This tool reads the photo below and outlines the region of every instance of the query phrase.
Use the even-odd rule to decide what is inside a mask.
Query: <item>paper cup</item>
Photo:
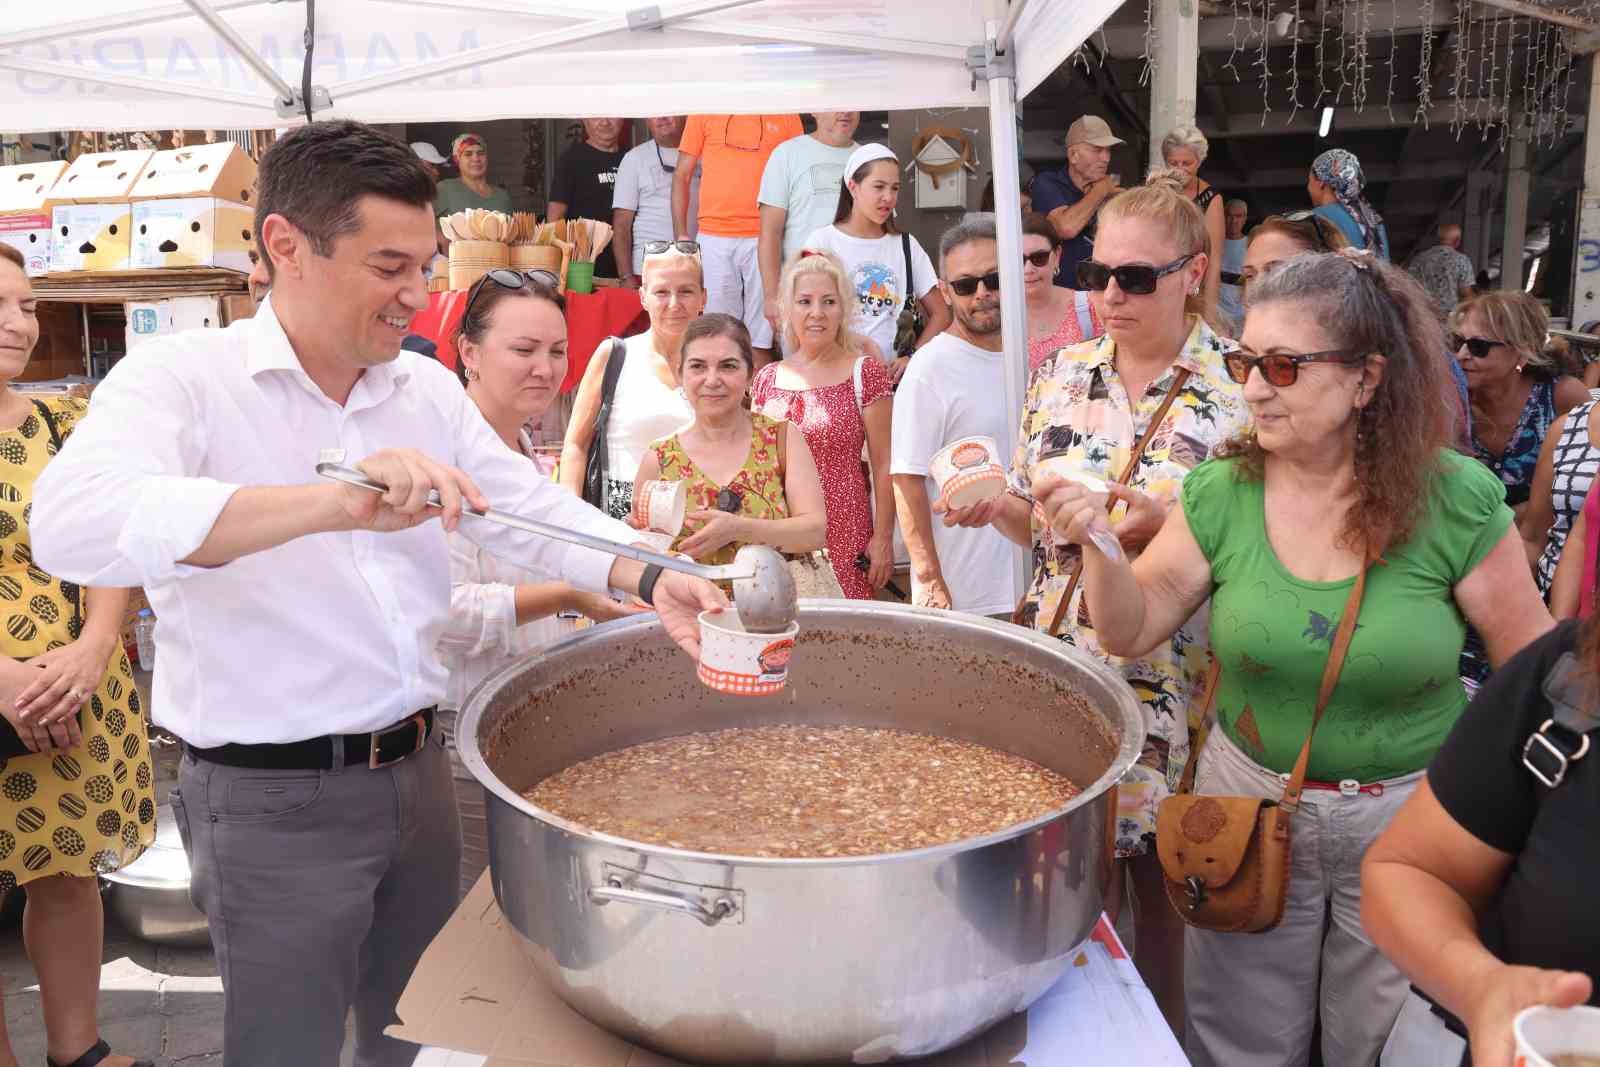
[[[650,480],[641,485],[641,499],[636,502],[637,513],[649,530],[675,536],[681,532],[686,512],[687,496],[687,484],[681,481]]]
[[[701,648],[698,675],[703,684],[715,690],[732,695],[757,696],[777,694],[786,686],[788,666],[799,629],[798,622],[779,633],[753,633],[745,630],[734,610],[703,611],[699,616]]]
[[[930,472],[939,490],[941,500],[948,509],[966,508],[1003,493],[1005,489],[1005,471],[999,460],[998,446],[992,438],[980,436],[961,438],[935,454],[931,461]]]
[[[1066,480],[1076,482],[1088,490],[1098,506],[1104,508],[1109,498],[1108,482],[1104,477],[1086,468],[1081,464],[1064,455],[1041,458],[1035,463],[1035,474],[1053,474]]]
[[[1515,1067],[1564,1067],[1568,1064],[1600,1062],[1600,1009],[1584,1006],[1563,1009],[1540,1006],[1525,1009],[1516,1016],[1513,1025],[1516,1049]]]

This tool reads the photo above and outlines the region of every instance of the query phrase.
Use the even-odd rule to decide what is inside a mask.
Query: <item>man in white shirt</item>
[[[860,112],[812,113],[817,126],[813,133],[788,140],[776,147],[763,172],[758,198],[760,215],[759,264],[765,296],[766,315],[776,334],[782,335],[778,320],[779,283],[784,265],[800,252],[806,239],[814,230],[834,223],[847,162],[857,146],[853,138],[860,122]]]
[[[974,214],[944,234],[940,246],[940,286],[953,311],[955,320],[948,330],[920,348],[896,389],[892,432],[891,467],[898,521],[910,556],[914,604],[986,615],[1008,615],[1014,608],[1018,547],[992,528],[947,527],[933,518],[930,501],[939,493],[930,473],[932,456],[947,445],[967,436],[993,437],[1003,455],[1014,430],[1005,399],[996,228],[993,214]]]
[[[155,340],[118,365],[98,390],[92,411],[37,484],[31,527],[36,558],[61,577],[87,585],[143,586],[159,617],[153,717],[186,743],[172,806],[191,862],[191,894],[208,917],[225,993],[224,1060],[232,1067],[338,1063],[348,1009],[356,1010],[356,1064],[366,1067],[409,1065],[417,1047],[382,1035],[416,960],[455,906],[460,839],[449,768],[432,720],[447,679],[435,649],[450,608],[447,532],[461,523],[463,499],[620,540],[634,535],[544,479],[501,443],[445,367],[399,348],[411,316],[427,304],[426,266],[433,253],[433,180],[404,145],[359,122],[318,122],[291,131],[261,161],[256,231],[273,289],[254,317],[224,330],[193,331]],[[469,518],[460,530],[500,556],[545,570],[590,591],[614,589],[652,599],[679,644],[692,645],[695,611],[724,599],[701,582]],[[313,469],[325,449],[337,449],[388,491],[382,495],[317,479]]]
[[[650,241],[670,241],[674,239],[671,211],[671,192],[678,159],[678,149],[686,120],[686,116],[660,116],[645,120],[652,138],[624,155],[617,172],[613,204],[613,248],[619,277],[626,286],[636,289],[640,286],[645,242]],[[686,238],[694,238],[700,177],[696,174],[691,179]]]

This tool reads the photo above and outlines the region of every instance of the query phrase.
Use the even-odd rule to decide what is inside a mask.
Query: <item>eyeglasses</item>
[[[685,239],[671,240],[648,240],[644,242],[643,247],[646,256],[662,255],[670,251],[675,250],[686,255],[700,255],[701,247],[697,242]]]
[[[1024,254],[1024,261],[1031,264],[1035,267],[1040,268],[1047,266],[1053,253],[1052,249],[1046,249]]]
[[[1501,341],[1478,337],[1467,337],[1457,333],[1451,333],[1449,337],[1450,352],[1458,352],[1465,346],[1472,358],[1481,359],[1487,358],[1494,348],[1505,343]]]
[[[980,283],[991,293],[999,293],[1001,276],[999,270],[979,277],[962,277],[951,280],[948,284],[952,291],[963,297],[969,297],[975,294]]]
[[[1096,291],[1105,291],[1113,277],[1124,292],[1130,295],[1148,295],[1155,291],[1160,278],[1178,271],[1199,253],[1191,253],[1160,267],[1141,265],[1125,265],[1113,268],[1093,260],[1082,261],[1076,267],[1076,279],[1080,288]]]
[[[738,514],[742,506],[743,500],[743,491],[732,487],[719,490],[716,497],[716,509],[729,514]]]
[[[533,269],[522,271],[507,269],[493,269],[488,272],[475,284],[470,292],[460,322],[469,323],[473,306],[488,282],[503,288],[517,290],[531,284],[547,289],[550,293],[559,297],[560,291],[560,280],[554,273],[543,269]]]
[[[666,173],[670,174],[675,173],[676,168],[675,164],[668,164],[664,159],[659,142],[655,142],[655,148],[658,158],[658,162],[662,170]]]
[[[1366,357],[1348,350],[1329,350],[1300,354],[1275,354],[1259,355],[1241,346],[1224,353],[1224,361],[1229,376],[1234,382],[1242,385],[1246,383],[1252,370],[1259,369],[1265,381],[1274,387],[1285,388],[1296,384],[1300,365],[1312,363],[1335,363],[1350,364],[1363,362]]]
[[[1331,247],[1325,236],[1322,228],[1325,224],[1334,225],[1313,210],[1302,210],[1279,216],[1284,221],[1290,223],[1310,222],[1318,248],[1322,251],[1332,251]]]
[[[763,118],[759,115],[751,116],[739,116],[729,115],[725,121],[723,137],[724,146],[738,151],[757,152],[761,150],[761,139]],[[731,125],[735,118],[753,118],[756,125],[757,138],[755,145],[747,146],[734,143],[729,136]]]

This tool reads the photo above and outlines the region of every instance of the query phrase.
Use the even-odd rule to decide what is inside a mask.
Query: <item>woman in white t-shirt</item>
[[[866,143],[857,149],[847,162],[834,224],[814,231],[805,241],[805,249],[832,252],[842,263],[856,290],[860,310],[853,330],[871,341],[887,365],[892,381],[897,382],[908,366],[910,353],[945,330],[952,318],[949,307],[937,289],[937,271],[915,236],[900,234],[893,219],[900,191],[900,168],[896,155],[884,145]],[[898,350],[895,343],[899,318],[907,303],[907,293],[915,294],[923,310],[924,326],[912,344]]]

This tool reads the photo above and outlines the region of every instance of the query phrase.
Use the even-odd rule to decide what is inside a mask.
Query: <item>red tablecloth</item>
[[[560,389],[565,393],[576,388],[595,349],[607,336],[630,336],[649,327],[637,290],[619,287],[603,287],[590,294],[566,293],[568,336],[568,370]],[[428,308],[412,318],[411,331],[436,342],[439,361],[454,369],[457,358],[453,337],[465,308],[468,291],[447,291],[431,294]]]

